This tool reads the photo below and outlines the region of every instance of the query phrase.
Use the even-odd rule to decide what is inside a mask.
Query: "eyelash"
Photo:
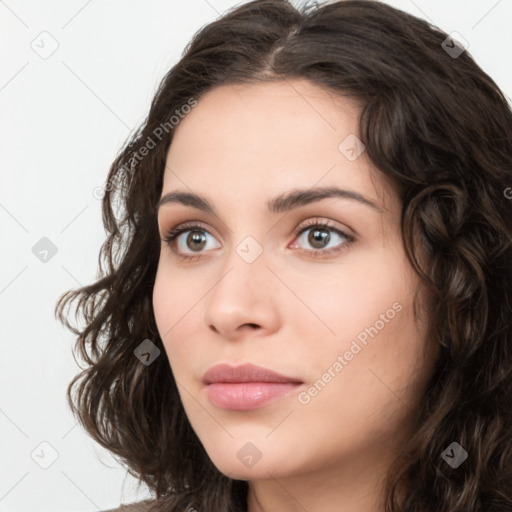
[[[316,257],[320,257],[332,254],[351,246],[355,242],[355,238],[325,221],[312,220],[299,226],[294,231],[294,236],[297,238],[304,232],[314,228],[321,228],[331,230],[346,240],[336,248],[332,248],[327,250],[323,249],[306,250],[302,250]],[[183,233],[189,231],[204,231],[211,235],[202,225],[195,223],[184,223],[168,231],[162,239],[162,242],[168,244],[179,258],[185,260],[196,260],[200,258],[202,253],[192,256],[183,254],[175,251],[174,248],[177,237]]]

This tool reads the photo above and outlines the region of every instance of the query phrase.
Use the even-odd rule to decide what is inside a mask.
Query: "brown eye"
[[[325,248],[325,245],[329,243],[331,237],[327,229],[321,228],[322,229],[316,228],[309,230],[308,241],[313,247],[317,249],[321,249]]]
[[[185,244],[187,247],[194,251],[200,251],[206,244],[206,238],[203,233],[203,231],[196,230],[190,231],[189,235],[186,237]]]
[[[205,229],[202,226],[195,224],[189,225],[181,225],[171,230],[162,240],[163,242],[168,244],[180,257],[186,258],[195,253],[198,255],[202,254],[203,250],[209,242],[208,238],[215,240],[213,236]],[[216,248],[220,247],[220,243],[218,245],[211,248]],[[189,233],[186,237],[182,237],[185,233]]]
[[[298,240],[294,243],[301,242],[297,245],[308,246],[313,249],[304,248],[304,251],[311,253],[316,256],[324,255],[328,255],[332,253],[348,247],[355,241],[354,237],[333,226],[329,223],[324,221],[313,221],[304,226],[299,226],[295,232]],[[333,246],[329,247],[330,242],[333,242]]]

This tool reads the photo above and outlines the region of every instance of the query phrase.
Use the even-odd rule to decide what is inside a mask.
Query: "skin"
[[[203,195],[215,206],[218,217],[175,202],[160,207],[158,221],[161,236],[185,221],[201,221],[207,245],[200,249],[182,233],[178,247],[162,243],[153,297],[155,317],[188,419],[216,467],[228,477],[250,481],[249,511],[383,512],[383,477],[413,425],[415,407],[420,402],[437,353],[434,344],[425,339],[426,325],[415,320],[412,311],[413,294],[421,286],[406,257],[399,232],[401,203],[391,186],[371,164],[364,152],[352,162],[337,147],[350,134],[358,134],[358,104],[301,79],[267,83],[219,87],[206,93],[177,127],[167,158],[162,194],[178,190]],[[252,411],[227,411],[212,404],[201,381],[206,370],[217,363],[242,364],[246,361],[304,381],[297,391]],[[356,191],[379,206],[379,210],[353,200],[331,197],[282,213],[268,213],[265,201],[293,189],[330,186]],[[316,245],[309,238],[315,227],[296,237],[294,229],[314,220],[326,221],[356,238],[351,245],[330,229],[330,242]],[[348,361],[344,355],[359,334],[383,317],[389,321]],[[264,251],[249,264],[235,250],[247,236],[253,237]],[[248,441],[258,448],[262,458],[249,468],[236,455]],[[331,380],[312,397],[307,391],[330,370]],[[315,257],[312,251],[342,247],[341,251]],[[385,313],[397,303],[402,307],[391,320]],[[341,372],[332,368],[339,355],[346,361]],[[191,261],[180,260],[176,252],[199,257]]]

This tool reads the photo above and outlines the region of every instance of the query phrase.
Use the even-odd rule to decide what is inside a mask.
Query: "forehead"
[[[163,192],[178,188],[192,188],[205,194],[234,193],[241,195],[268,197],[282,190],[316,186],[342,186],[351,188],[382,202],[382,185],[386,185],[380,172],[376,172],[364,151],[357,159],[351,161],[346,155],[346,143],[359,135],[359,108],[355,100],[339,96],[324,88],[301,79],[238,85],[224,85],[208,91],[174,129],[174,137],[167,156]]]
[[[337,95],[327,89],[302,79],[271,82],[244,84],[224,85],[208,91],[199,99],[198,104],[175,128],[173,144],[179,143],[181,138],[190,136],[189,130],[193,128],[195,138],[204,138],[203,142],[213,142],[216,134],[223,138],[237,140],[246,133],[258,133],[259,137],[253,140],[246,140],[245,149],[247,151],[262,144],[282,144],[286,138],[286,134],[290,134],[289,141],[324,137],[329,132],[337,138],[350,129],[352,134],[358,132],[359,108],[355,100]],[[271,135],[279,135],[277,139]]]

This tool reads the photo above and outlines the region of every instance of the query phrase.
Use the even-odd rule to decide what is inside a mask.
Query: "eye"
[[[307,252],[311,253],[316,256],[330,255],[330,254],[341,250],[348,247],[355,242],[355,238],[325,221],[313,220],[299,226],[295,231],[299,241],[303,244],[308,244],[313,247],[313,250],[303,249]],[[338,244],[334,243],[329,249],[329,244],[338,240]]]
[[[195,257],[189,255],[197,253],[197,257],[199,257],[203,248],[207,247],[208,236],[213,237],[207,230],[197,223],[193,223],[189,224],[182,224],[170,230],[162,240],[162,242],[167,243],[180,258],[189,259]],[[185,233],[189,233],[186,237],[182,237]],[[187,248],[192,251],[187,252]],[[220,245],[212,248],[218,248]]]

